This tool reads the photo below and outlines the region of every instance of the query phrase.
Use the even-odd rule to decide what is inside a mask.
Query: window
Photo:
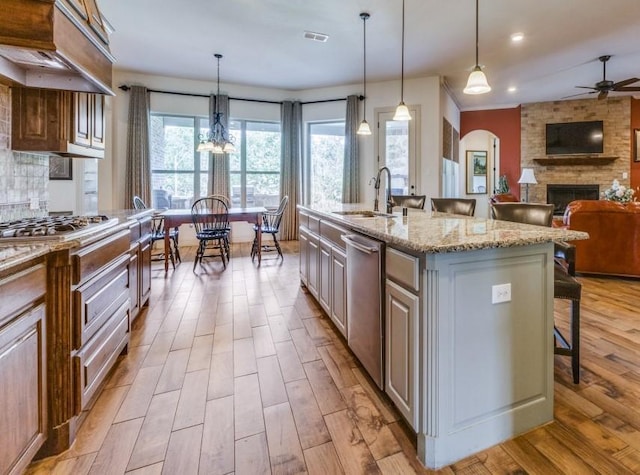
[[[198,134],[206,132],[209,126],[207,118],[162,115],[158,114],[152,114],[150,127],[152,201],[152,206],[156,208],[170,207],[175,208],[189,208],[194,200],[207,195],[208,171],[210,164],[210,154],[206,152],[196,152]]]
[[[321,204],[342,201],[342,192],[345,134],[345,121],[334,122],[310,123],[308,128],[310,171],[309,175],[310,195],[310,203],[315,204]]]
[[[230,178],[232,206],[254,206],[277,207],[280,199],[281,132],[279,123],[273,122],[264,122],[232,119],[229,125],[229,133],[235,137],[236,153],[230,154]]]

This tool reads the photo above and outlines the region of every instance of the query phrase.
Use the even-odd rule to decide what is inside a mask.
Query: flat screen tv
[[[589,121],[585,122],[555,123],[546,124],[546,155],[552,155],[577,154],[603,153],[603,121]]]

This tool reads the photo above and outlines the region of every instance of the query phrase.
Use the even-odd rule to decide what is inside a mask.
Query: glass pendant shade
[[[491,91],[491,88],[488,83],[485,75],[480,66],[476,66],[469,76],[467,84],[463,91],[465,94],[469,94],[474,95],[487,93]]]
[[[358,136],[359,135],[371,135],[372,133],[369,125],[367,121],[366,120],[362,120],[357,131]]]
[[[360,13],[360,17],[363,21],[363,75],[364,93],[362,97],[363,101],[363,119],[360,124],[356,132],[357,135],[371,135],[372,133],[369,125],[366,119],[366,21],[371,16],[365,12]]]
[[[476,64],[468,79],[467,84],[463,91],[466,94],[475,95],[484,94],[490,92],[491,88],[484,73],[479,65],[479,35],[478,31],[479,29],[478,25],[479,21],[479,0],[476,0],[475,31],[475,56]]]
[[[401,102],[397,107],[393,119],[395,121],[408,121],[412,119],[411,115],[410,115],[408,107],[403,103],[405,102]]]
[[[411,120],[411,116],[407,107],[404,102],[404,51],[405,29],[405,4],[404,0],[403,0],[402,5],[402,36],[401,59],[401,100],[399,104],[396,109],[395,114],[393,118],[394,121],[407,121]]]

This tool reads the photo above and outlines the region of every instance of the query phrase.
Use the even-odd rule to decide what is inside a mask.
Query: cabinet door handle
[[[341,238],[345,243],[359,250],[368,254],[371,254],[375,252],[378,252],[378,248],[374,246],[367,246],[360,243],[352,239],[356,235],[342,235]]]

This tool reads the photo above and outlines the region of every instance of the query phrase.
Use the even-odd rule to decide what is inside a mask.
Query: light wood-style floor
[[[466,474],[613,474],[640,473],[640,280],[582,278],[582,382],[572,385],[568,358],[556,356],[555,422],[435,472],[424,470],[417,461],[414,445],[394,411],[368,381],[327,318],[299,285],[297,243],[285,243],[286,255],[283,263],[269,254],[258,269],[247,256],[249,246],[235,246],[230,266],[224,272],[218,259],[192,273],[193,250],[184,252],[184,262],[165,277],[160,263],[154,263],[151,306],[133,325],[129,354],[121,359],[82,427],[72,448],[59,456],[31,464],[27,473],[92,474],[257,474],[419,473]],[[568,303],[556,300],[556,320],[563,329],[567,329]]]

